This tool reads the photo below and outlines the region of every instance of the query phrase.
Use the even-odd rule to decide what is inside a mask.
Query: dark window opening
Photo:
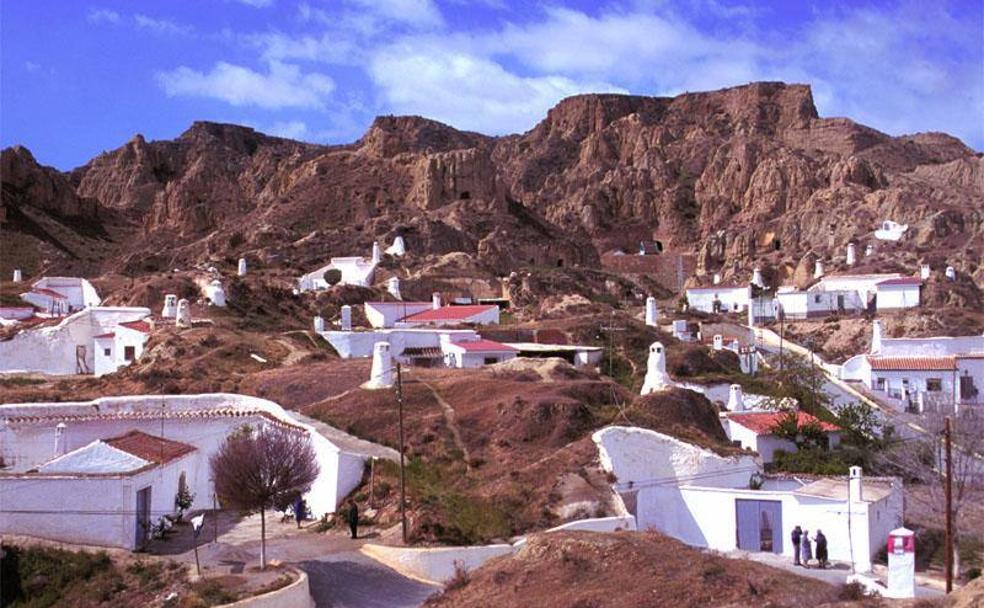
[[[131,362],[135,360],[135,346],[124,346],[124,357],[125,361]]]
[[[498,358],[494,357],[485,357],[484,360],[484,364],[487,365],[494,364],[498,363]]]
[[[779,251],[781,248],[781,244],[779,239],[777,238],[776,237],[773,241],[773,247],[775,251]]]
[[[556,265],[558,268],[562,268],[564,266],[564,262],[563,259],[558,259]]]
[[[105,348],[104,351],[104,355],[107,356],[111,356],[111,348]]]
[[[459,195],[459,199],[462,200],[466,200],[470,199],[470,192],[468,191],[462,191]]]
[[[529,264],[532,265],[536,264],[535,263],[535,258],[530,258],[529,260]]]
[[[929,392],[938,392],[942,391],[942,380],[939,378],[928,378],[926,382],[926,390]]]
[[[661,241],[657,240],[655,242],[655,248],[657,252],[662,252],[664,249],[663,243]]]

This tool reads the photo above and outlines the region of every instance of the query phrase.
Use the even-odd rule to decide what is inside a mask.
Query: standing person
[[[809,568],[809,563],[813,557],[812,550],[811,539],[810,541],[808,530],[803,530],[801,541],[801,565],[806,568]]]
[[[822,531],[818,529],[815,536],[816,550],[816,557],[818,561],[818,564],[821,569],[825,569],[828,563],[828,555],[827,540]]]
[[[357,530],[359,513],[357,503],[353,500],[351,500],[347,515],[348,522],[351,533],[351,539],[357,539]]]
[[[791,540],[793,545],[794,561],[794,565],[800,565],[800,558],[801,544],[802,532],[801,528],[798,524],[793,530],[791,534]]]
[[[293,508],[295,520],[298,528],[302,528],[302,521],[304,517],[305,506],[304,501],[302,497],[298,496],[295,500],[293,504]]]

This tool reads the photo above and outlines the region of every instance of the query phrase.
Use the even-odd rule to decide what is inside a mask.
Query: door
[[[837,309],[840,311],[844,311],[845,307],[845,300],[844,295],[837,295]]]
[[[136,495],[136,525],[135,529],[136,537],[136,547],[140,548],[144,547],[150,535],[151,525],[151,487],[147,487],[138,491]]]
[[[736,499],[736,515],[737,527],[736,531],[738,548],[746,551],[782,553],[782,535],[781,502],[777,501]]]

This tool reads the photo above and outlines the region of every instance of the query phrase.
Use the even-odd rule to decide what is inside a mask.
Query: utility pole
[[[397,378],[397,399],[399,411],[399,442],[400,464],[400,508],[403,544],[407,544],[408,540],[407,530],[406,507],[405,484],[405,460],[404,453],[405,449],[404,438],[404,421],[401,365],[397,362],[396,366]]]
[[[951,416],[946,416],[945,421],[944,439],[946,464],[945,477],[945,504],[946,508],[945,521],[945,559],[946,581],[946,593],[948,594],[952,591],[954,574],[953,569],[953,553],[954,549],[953,526],[952,481],[953,474],[952,467],[952,433]]]
[[[613,378],[614,376],[613,372],[614,356],[614,346],[615,332],[625,331],[625,328],[615,324],[615,311],[613,310],[611,314],[611,320],[609,326],[602,326],[600,329],[609,333],[609,376]]]

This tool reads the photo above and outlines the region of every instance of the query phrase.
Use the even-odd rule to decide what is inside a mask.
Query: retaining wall
[[[216,608],[315,608],[315,604],[310,594],[310,589],[308,577],[304,572],[298,572],[298,579],[283,588],[228,604],[224,604]]]

